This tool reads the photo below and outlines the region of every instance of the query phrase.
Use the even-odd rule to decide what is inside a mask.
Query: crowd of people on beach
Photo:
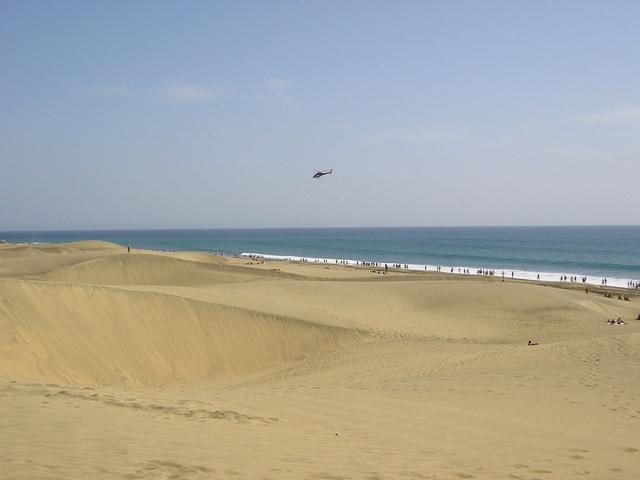
[[[494,270],[490,270],[478,269],[476,273],[478,275],[489,276],[493,276],[495,275],[495,271]],[[504,272],[502,272],[502,273],[504,277]]]
[[[561,275],[560,277],[560,281],[567,282],[567,281],[572,282],[578,282],[578,276],[572,276],[568,277],[565,275]],[[586,283],[588,278],[585,276],[579,278],[582,283]],[[603,285],[606,285],[606,279],[601,280],[604,282]]]
[[[392,263],[392,264],[360,260],[353,261],[336,259],[332,260],[315,258],[311,260],[304,257],[297,258],[287,257],[283,260],[305,263],[311,262],[324,264],[333,263],[337,265],[376,268],[384,268],[385,273],[391,269],[400,270],[408,270],[414,267],[408,264],[400,263]],[[473,272],[469,268],[457,267],[447,267],[446,271],[463,275],[471,275],[473,274],[492,277],[496,275],[495,269],[478,269]],[[589,280],[587,276],[568,275],[562,274],[559,278],[560,282],[581,283],[588,283]],[[433,266],[423,265],[424,272],[432,270],[439,273],[443,272],[443,266]],[[630,280],[626,284],[627,288],[634,289],[640,289],[640,281]],[[257,255],[246,255],[252,260],[264,263],[265,257]],[[600,286],[608,286],[609,280],[605,277],[600,280]],[[516,279],[515,271],[511,271],[509,275],[512,279]],[[507,275],[504,270],[500,273],[503,281]],[[541,281],[541,274],[536,274],[537,281]]]
[[[265,262],[265,257],[257,255],[250,255],[249,257],[252,262],[256,262],[258,264],[264,264]]]
[[[580,277],[576,276],[572,276],[568,277],[565,275],[560,275],[560,281],[567,282],[567,281],[572,282],[576,282],[580,281],[583,283],[587,283],[589,277],[585,276]],[[634,289],[640,289],[640,281],[629,280],[626,284],[627,288]],[[605,277],[600,280],[600,286],[608,286],[608,279]],[[538,277],[539,280],[539,274]]]
[[[404,264],[396,263],[397,264],[392,264],[392,268],[401,269],[409,269],[409,265],[408,264]],[[386,267],[389,267],[387,266],[389,265],[385,264]]]

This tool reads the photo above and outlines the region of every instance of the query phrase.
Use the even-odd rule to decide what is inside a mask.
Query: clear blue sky
[[[640,1],[373,2],[88,2],[0,1],[0,229],[131,228],[305,226],[595,224],[640,224]],[[334,168],[334,176],[310,180],[315,169]]]

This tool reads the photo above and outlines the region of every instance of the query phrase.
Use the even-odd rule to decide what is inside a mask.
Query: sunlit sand
[[[59,245],[0,245],[0,477],[7,479],[298,478],[321,479],[461,478],[508,479],[636,479],[640,470],[640,325],[640,301],[634,295],[629,302],[582,291],[494,278],[395,272],[380,276],[365,268],[270,262],[264,264],[197,253],[170,253],[133,250],[102,242],[81,242]],[[608,325],[605,320],[621,317],[625,325]]]

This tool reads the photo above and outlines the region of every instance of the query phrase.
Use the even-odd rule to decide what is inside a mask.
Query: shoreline
[[[384,268],[386,263],[390,271],[394,271],[439,273],[466,276],[502,279],[504,274],[504,279],[538,282],[553,282],[557,285],[569,285],[578,287],[582,285],[601,288],[617,288],[633,292],[640,292],[640,280],[628,278],[601,277],[592,275],[586,275],[573,272],[556,272],[530,271],[514,269],[499,269],[482,267],[442,265],[410,264],[394,262],[368,261],[361,261],[352,259],[307,257],[288,255],[277,255],[254,252],[243,252],[239,256],[245,258],[259,257],[266,260],[285,261],[295,263],[305,263],[321,265],[333,265],[351,267],[361,267]],[[560,280],[562,276],[571,277],[577,277],[576,281]],[[627,282],[632,282],[637,287],[630,287]],[[480,273],[494,271],[492,275]],[[606,278],[606,284],[601,283]]]
[[[257,252],[249,252],[235,253],[218,251],[155,249],[131,245],[132,249],[153,251],[170,253],[179,251],[184,252],[203,253],[211,255],[220,255],[231,258],[235,257],[244,258],[258,257],[266,260],[319,265],[330,265],[360,268],[364,267],[384,269],[386,262],[390,271],[397,272],[428,273],[437,273],[475,277],[487,277],[499,280],[503,278],[503,271],[505,280],[515,280],[535,282],[553,282],[554,286],[570,286],[577,288],[581,286],[605,289],[610,288],[621,289],[627,292],[640,293],[640,279],[609,277],[582,274],[574,272],[557,272],[531,271],[511,268],[499,269],[492,267],[484,267],[456,265],[410,264],[397,262],[371,261],[365,261],[343,258],[329,258],[289,255],[279,255]],[[0,247],[17,246],[30,246],[63,245],[71,242],[7,242],[0,244]],[[565,277],[576,277],[575,281],[561,279]],[[128,246],[110,242],[123,248]],[[601,282],[604,278],[608,281],[605,285]],[[493,271],[493,274],[481,273]],[[629,286],[629,282],[636,286]]]

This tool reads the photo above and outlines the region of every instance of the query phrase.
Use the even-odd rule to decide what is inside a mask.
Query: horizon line
[[[640,224],[533,224],[519,225],[514,225],[407,225],[385,226],[381,225],[367,226],[323,226],[259,227],[163,227],[141,228],[90,228],[36,229],[0,229],[0,232],[7,233],[60,232],[111,232],[116,231],[125,232],[129,231],[133,232],[150,231],[189,231],[230,230],[288,230],[305,229],[309,230],[334,229],[399,229],[422,228],[551,228],[588,227],[640,227]]]

